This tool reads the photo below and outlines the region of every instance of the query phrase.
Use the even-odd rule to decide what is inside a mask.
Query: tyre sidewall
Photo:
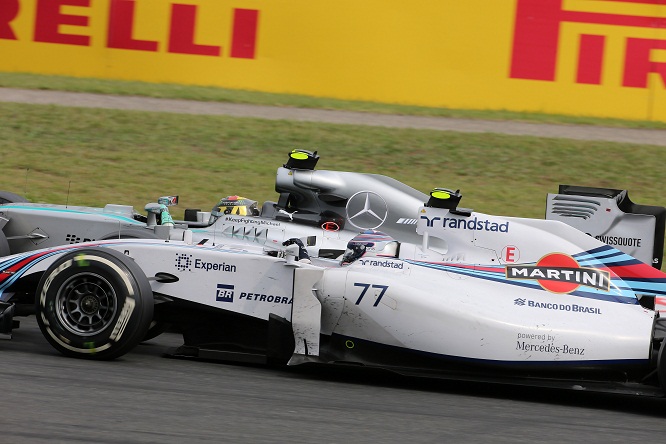
[[[68,356],[96,359],[113,359],[128,352],[143,339],[148,329],[153,313],[153,299],[151,287],[144,273],[132,259],[114,250],[100,249],[83,249],[62,256],[49,267],[40,280],[36,296],[36,310],[38,323],[45,337],[57,350]],[[111,285],[115,294],[115,310],[101,328],[93,334],[79,334],[67,328],[58,315],[59,309],[56,305],[58,298],[66,289],[67,282],[93,275],[101,277]]]

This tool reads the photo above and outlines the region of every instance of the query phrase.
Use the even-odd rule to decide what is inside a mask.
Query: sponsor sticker
[[[527,352],[537,352],[558,355],[572,355],[585,356],[585,348],[573,346],[570,344],[557,344],[556,337],[548,333],[517,333],[516,350]]]
[[[601,308],[578,304],[564,304],[558,303],[542,302],[521,298],[514,299],[514,305],[546,310],[570,312],[576,313],[602,315]]]
[[[238,300],[243,300],[261,302],[271,303],[278,304],[292,304],[292,300],[290,297],[268,294],[256,293],[244,292],[240,292]]]
[[[425,220],[427,227],[440,227],[446,229],[468,230],[475,231],[482,231],[508,233],[509,231],[509,222],[496,222],[489,220],[479,219],[478,217],[470,218],[437,217],[430,218],[424,215],[420,215],[421,219]]]
[[[192,259],[192,254],[186,254],[180,253],[176,255],[175,266],[178,271],[191,271]]]
[[[629,247],[641,247],[642,239],[640,238],[633,238],[617,236],[598,235],[594,238],[612,246]]]
[[[366,259],[359,259],[359,263],[364,266],[368,266],[386,268],[403,269],[404,263],[400,261],[388,260]]]
[[[260,219],[249,217],[225,216],[224,221],[234,224],[245,224],[263,226],[265,225],[270,226],[278,227],[282,225],[280,222],[271,221],[271,220]]]
[[[610,291],[610,275],[608,271],[585,267],[581,267],[573,257],[560,253],[553,253],[543,257],[534,266],[520,265],[507,265],[506,270],[506,279],[535,280],[546,290],[555,293],[570,293],[574,291],[580,286],[584,286],[604,291]]]
[[[197,270],[201,270],[206,272],[215,271],[227,272],[232,273],[236,273],[237,269],[236,265],[230,264],[223,262],[207,262],[199,258],[193,258],[191,254],[178,253],[176,255],[175,266],[178,271],[192,271],[192,269]]]
[[[217,284],[216,301],[221,302],[229,302],[234,303],[234,285],[224,284]]]

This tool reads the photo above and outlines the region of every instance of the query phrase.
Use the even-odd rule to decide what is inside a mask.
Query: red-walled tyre
[[[72,357],[103,360],[114,359],[127,353],[145,337],[153,316],[154,300],[149,282],[142,270],[132,259],[114,250],[99,248],[88,248],[65,254],[48,268],[39,283],[36,295],[36,315],[40,329],[51,345],[64,355]]]

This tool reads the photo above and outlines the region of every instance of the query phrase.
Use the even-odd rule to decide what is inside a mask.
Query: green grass
[[[506,111],[463,110],[424,107],[356,101],[348,101],[326,98],[319,98],[297,95],[274,94],[251,91],[235,90],[213,87],[192,86],[80,78],[18,73],[0,73],[0,87],[5,87],[125,95],[134,95],[151,97],[268,105],[292,107],[315,108],[406,115],[447,117],[473,119],[507,120],[543,123],[589,125],[617,127],[666,129],[666,122],[638,121],[532,113]]]

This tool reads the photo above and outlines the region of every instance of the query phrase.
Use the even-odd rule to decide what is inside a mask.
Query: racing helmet
[[[233,195],[222,198],[211,210],[211,222],[223,215],[255,216],[259,215],[259,211],[257,207],[257,202],[238,195]]]
[[[341,265],[349,264],[362,257],[377,257],[394,258],[398,256],[399,246],[399,242],[390,236],[380,231],[372,230],[366,230],[357,235],[348,242],[346,250],[341,261]]]

